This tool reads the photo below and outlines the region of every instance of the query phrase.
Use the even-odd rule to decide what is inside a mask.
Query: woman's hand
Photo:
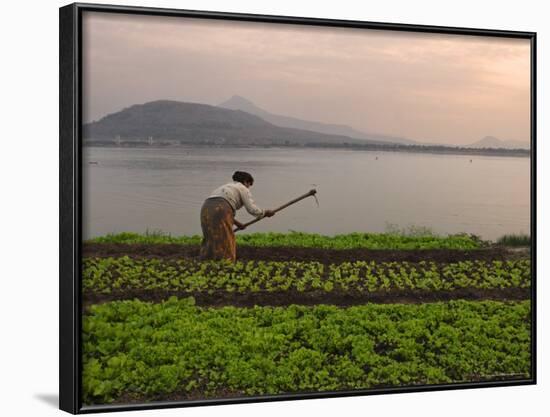
[[[237,230],[242,230],[246,229],[246,226],[242,223],[236,220],[234,220],[234,223],[237,227],[236,231]]]
[[[275,211],[271,210],[265,210],[264,215],[266,217],[271,217],[275,215]]]

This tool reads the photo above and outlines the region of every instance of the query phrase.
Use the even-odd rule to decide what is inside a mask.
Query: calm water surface
[[[385,232],[390,223],[402,227],[425,226],[440,234],[471,233],[493,240],[506,233],[528,233],[530,228],[530,158],[418,154],[315,149],[201,148],[112,148],[84,147],[83,176],[83,228],[84,238],[125,231],[161,230],[176,235],[201,234],[199,213],[203,200],[218,186],[230,181],[234,170],[244,170],[253,174],[255,183],[251,190],[254,199],[261,208],[274,208],[314,188],[318,190],[319,208],[311,197],[253,226],[245,232],[264,231],[304,231],[331,235],[356,231]],[[247,221],[253,218],[243,208],[237,212],[237,219]]]

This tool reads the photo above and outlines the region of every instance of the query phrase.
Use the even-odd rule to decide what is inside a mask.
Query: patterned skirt
[[[236,261],[236,246],[235,235],[233,231],[234,221],[234,211],[230,204],[223,198],[219,197],[206,199],[202,206],[200,215],[203,238],[201,243],[200,254],[201,259],[210,259],[214,260],[227,259],[232,261]]]

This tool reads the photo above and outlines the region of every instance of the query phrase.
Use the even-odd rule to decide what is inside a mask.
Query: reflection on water
[[[296,230],[326,234],[346,233],[355,231],[384,232],[388,224],[425,226],[437,233],[473,233],[492,240],[506,233],[530,232],[530,167],[528,158],[418,154],[315,149],[253,148],[84,148],[83,174],[83,238],[124,231],[160,230],[174,234],[201,234],[199,212],[203,201],[213,189],[230,180],[235,169],[253,173],[255,183],[251,190],[259,207],[274,208],[314,188],[318,188],[319,208],[312,199],[307,199],[251,227],[247,232]],[[242,208],[237,215],[238,220],[246,221],[252,218]]]

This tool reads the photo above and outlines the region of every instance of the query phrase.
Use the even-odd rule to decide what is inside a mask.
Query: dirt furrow
[[[85,309],[92,305],[116,300],[131,299],[138,299],[144,301],[159,302],[167,299],[172,296],[183,297],[194,296],[197,306],[214,307],[233,306],[238,307],[269,306],[287,306],[292,304],[307,305],[328,304],[344,307],[369,303],[382,303],[386,304],[401,303],[416,304],[429,302],[446,301],[460,299],[473,301],[480,300],[516,301],[530,299],[531,290],[527,288],[520,288],[514,287],[501,289],[483,289],[467,288],[448,291],[402,290],[380,291],[365,293],[354,291],[341,292],[337,291],[309,291],[305,292],[289,291],[266,292],[268,291],[240,293],[221,291],[217,291],[211,294],[198,292],[135,290],[128,290],[118,293],[105,294],[87,293],[83,294],[83,302]]]
[[[529,251],[512,251],[499,247],[470,250],[444,249],[402,250],[368,249],[332,249],[289,247],[256,247],[243,245],[238,247],[237,252],[238,260],[293,261],[318,261],[324,263],[333,263],[362,260],[369,260],[383,262],[412,262],[429,261],[445,263],[472,260],[502,260],[524,258],[529,258]],[[85,243],[81,254],[85,257],[117,257],[122,256],[156,258],[178,258],[199,259],[199,245],[163,244],[111,244]]]

